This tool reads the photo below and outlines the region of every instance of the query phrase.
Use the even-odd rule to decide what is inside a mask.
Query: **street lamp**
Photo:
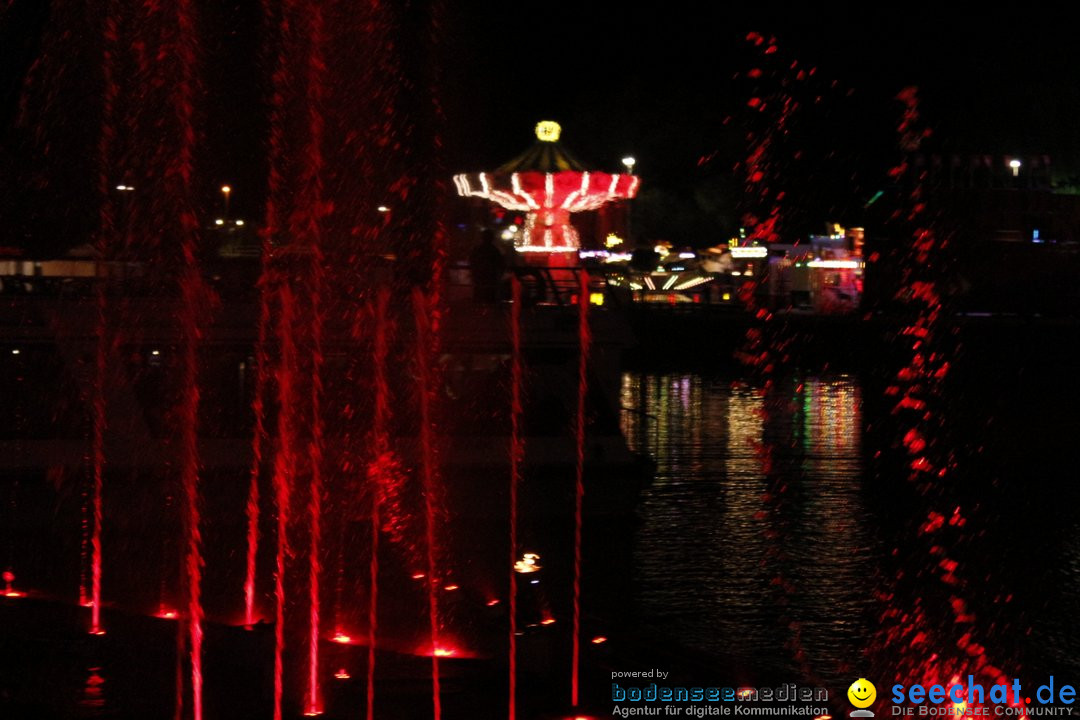
[[[628,239],[632,239],[631,220],[631,216],[632,210],[629,204],[627,204],[625,215],[625,233]],[[628,174],[633,175],[633,170],[637,160],[632,156],[626,156],[622,158],[622,162],[627,169]]]
[[[1022,164],[1020,160],[1016,159],[1009,160],[1009,166],[1012,170],[1012,175],[1017,178]]]

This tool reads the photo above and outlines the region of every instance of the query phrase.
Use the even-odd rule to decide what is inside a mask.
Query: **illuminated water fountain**
[[[531,687],[516,694],[515,644],[573,629],[574,649],[558,667],[560,691],[572,664],[575,705],[583,654],[602,642],[582,616],[582,555],[587,460],[624,468],[632,462],[621,436],[596,452],[584,444],[618,432],[588,425],[620,342],[594,306],[587,273],[575,274],[573,310],[536,319],[515,281],[512,306],[481,339],[512,358],[504,385],[487,385],[484,403],[506,405],[511,438],[484,429],[498,469],[466,493],[444,481],[447,439],[466,422],[444,416],[444,372],[455,357],[475,357],[474,316],[451,317],[440,298],[440,222],[433,196],[446,199],[440,172],[416,146],[439,144],[413,94],[396,96],[403,58],[368,58],[362,74],[340,59],[339,17],[379,39],[397,17],[392,9],[309,9],[296,2],[264,6],[268,153],[265,191],[246,261],[215,252],[215,222],[198,201],[207,184],[234,202],[249,190],[234,178],[207,178],[203,166],[203,23],[198,7],[183,2],[111,7],[102,20],[104,36],[102,129],[97,155],[101,207],[87,296],[65,297],[46,337],[10,350],[17,370],[63,345],[77,380],[65,399],[87,416],[41,441],[56,490],[83,484],[79,632],[91,631],[93,652],[168,660],[169,688],[138,691],[181,717],[217,717],[244,692],[260,693],[260,717],[336,714],[350,691],[348,712],[393,718],[403,694],[383,677],[404,667],[438,717],[467,662],[499,653],[509,624],[509,715],[536,696]],[[577,265],[578,236],[569,216],[636,195],[637,176],[588,171],[558,144],[558,125],[541,122],[537,147],[498,171],[454,179],[467,196],[471,187],[528,216],[518,250],[540,260]],[[525,475],[526,444],[534,452],[531,381],[546,375],[535,387],[565,393],[568,421],[557,449],[528,467],[558,466],[569,493],[540,508]],[[3,606],[34,613],[44,602],[72,603],[76,576],[5,548]],[[499,561],[472,571],[460,545],[462,506],[508,490],[505,467],[511,479],[509,553],[502,524],[485,543]],[[530,589],[562,571],[552,602],[518,627],[517,578]],[[543,513],[567,523],[550,545],[533,548],[528,525]],[[119,671],[95,657],[92,688],[107,699]],[[372,129],[350,103],[369,104],[391,119]],[[559,353],[546,367],[529,353],[540,342]],[[221,672],[221,658],[239,648],[229,661],[244,666],[238,678]],[[60,1],[55,24],[66,33],[72,4]],[[454,610],[490,620],[457,627]],[[36,296],[18,297],[11,316],[35,306]],[[45,43],[49,62],[63,64],[55,39]],[[244,284],[217,272],[243,270]],[[584,605],[591,612],[591,585],[586,575]],[[144,281],[128,285],[118,266]],[[625,498],[626,472],[615,473]],[[527,527],[516,536],[517,512]]]

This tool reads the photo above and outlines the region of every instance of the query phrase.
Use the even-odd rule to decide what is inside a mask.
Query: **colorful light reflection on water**
[[[854,376],[776,378],[768,401],[783,412],[762,413],[765,397],[755,388],[691,374],[623,376],[623,406],[644,409],[647,415],[625,414],[623,427],[632,446],[658,459],[657,480],[645,495],[640,513],[643,523],[634,552],[641,575],[638,600],[643,614],[654,617],[656,630],[690,646],[718,652],[749,673],[784,670],[791,677],[800,676],[802,662],[784,652],[795,633],[815,675],[840,680],[861,654],[860,641],[868,634],[874,560],[873,520],[862,493],[862,388]],[[756,450],[766,439],[774,449],[771,474],[788,482],[789,503],[770,503],[770,486]],[[781,556],[771,552],[779,544],[787,549]]]
[[[624,429],[632,445],[658,460],[657,480],[645,493],[639,513],[643,523],[633,552],[640,577],[636,603],[645,622],[639,635],[661,637],[711,654],[719,664],[754,676],[811,677],[839,690],[856,676],[881,677],[893,682],[947,683],[972,671],[985,686],[1006,677],[1037,678],[1074,672],[1077,664],[1064,649],[1077,641],[1045,607],[1076,606],[1055,588],[1024,589],[1032,567],[1029,551],[1046,551],[1056,584],[1075,588],[1079,567],[1056,549],[1055,538],[1072,526],[1047,514],[1050,479],[1037,491],[1009,447],[988,448],[989,457],[964,464],[945,460],[982,439],[983,421],[963,417],[956,388],[944,388],[934,410],[949,415],[948,432],[926,428],[909,437],[903,420],[892,412],[899,398],[886,394],[890,380],[873,375],[780,375],[768,398],[774,411],[763,415],[761,392],[723,378],[689,374],[634,373],[623,377]],[[764,440],[774,449],[771,475],[787,482],[788,501],[781,505],[768,502],[770,483],[754,450]],[[993,380],[967,370],[970,387],[993,392]],[[935,468],[933,479],[911,464],[912,457],[925,457]],[[794,656],[790,639],[796,634],[806,663]],[[937,477],[937,467],[949,467],[946,483]],[[776,544],[786,549],[782,557],[768,555]],[[1002,419],[1016,433],[1023,421]],[[1003,419],[1016,409],[1000,408]],[[787,588],[774,587],[779,576]]]

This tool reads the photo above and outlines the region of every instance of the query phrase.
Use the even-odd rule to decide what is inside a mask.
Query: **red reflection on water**
[[[88,674],[79,703],[80,707],[98,710],[104,708],[106,700],[105,697],[105,687],[106,679],[101,675],[102,667],[92,667],[88,669]]]

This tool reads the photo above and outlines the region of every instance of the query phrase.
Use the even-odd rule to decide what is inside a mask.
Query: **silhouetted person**
[[[502,254],[495,244],[494,232],[489,228],[485,228],[481,234],[481,241],[477,248],[473,250],[469,258],[471,275],[474,288],[474,301],[481,303],[494,303],[498,298],[498,292],[506,262]]]

